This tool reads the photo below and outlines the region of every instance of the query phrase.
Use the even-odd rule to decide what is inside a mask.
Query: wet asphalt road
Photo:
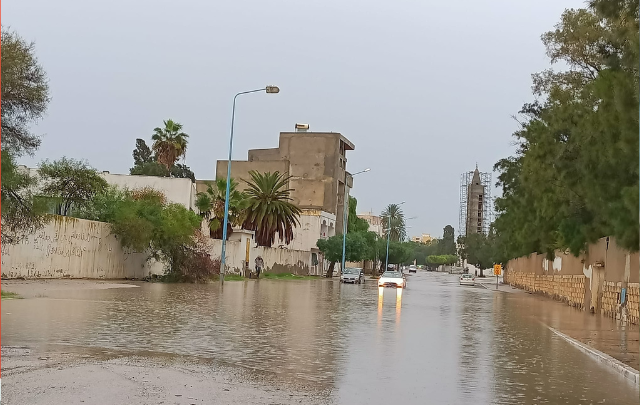
[[[407,290],[378,289],[373,279],[362,285],[341,285],[334,280],[274,281],[266,280],[226,283],[222,292],[217,285],[138,284],[140,288],[67,291],[51,291],[44,298],[2,301],[2,347],[27,347],[39,353],[76,352],[91,358],[97,350],[124,357],[132,355],[150,358],[146,367],[153,368],[154,356],[162,354],[195,358],[265,376],[271,385],[314,387],[324,392],[322,399],[325,403],[344,404],[638,404],[639,389],[619,374],[593,360],[551,332],[545,324],[574,310],[561,304],[523,294],[496,292],[479,287],[459,287],[456,276],[432,273],[410,274]],[[6,373],[3,358],[3,404],[27,373]],[[35,377],[43,387],[57,384],[55,370]],[[29,390],[19,392],[23,403],[29,403]],[[113,398],[103,404],[128,403]],[[210,399],[202,403],[229,403],[221,400]]]

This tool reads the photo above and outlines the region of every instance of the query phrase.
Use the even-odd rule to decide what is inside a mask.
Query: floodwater
[[[216,285],[198,285],[139,283],[139,288],[63,291],[53,291],[44,298],[2,301],[2,345],[38,348],[53,351],[71,347],[89,353],[97,348],[141,355],[149,352],[191,356],[269,375],[283,383],[300,382],[327,390],[327,402],[337,404],[618,404],[638,404],[639,388],[610,368],[599,363],[551,332],[547,326],[562,326],[562,320],[579,314],[571,308],[526,294],[512,294],[458,285],[456,275],[420,273],[409,277],[407,290],[379,289],[371,279],[363,285],[342,285],[332,280],[226,282],[223,291]]]

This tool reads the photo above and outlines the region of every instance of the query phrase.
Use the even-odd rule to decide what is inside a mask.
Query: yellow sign
[[[494,271],[494,275],[496,276],[500,276],[502,272],[502,266],[499,264],[497,264],[493,266]]]

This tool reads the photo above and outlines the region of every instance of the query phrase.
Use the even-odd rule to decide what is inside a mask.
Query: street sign
[[[500,264],[495,264],[493,267],[494,271],[494,275],[496,276],[500,276],[502,272],[502,268]]]

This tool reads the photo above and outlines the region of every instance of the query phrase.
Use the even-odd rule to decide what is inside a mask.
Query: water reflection
[[[401,288],[397,288],[396,291],[396,330],[398,330],[399,322],[400,324],[400,319],[402,304],[402,300],[403,290],[405,290]]]

